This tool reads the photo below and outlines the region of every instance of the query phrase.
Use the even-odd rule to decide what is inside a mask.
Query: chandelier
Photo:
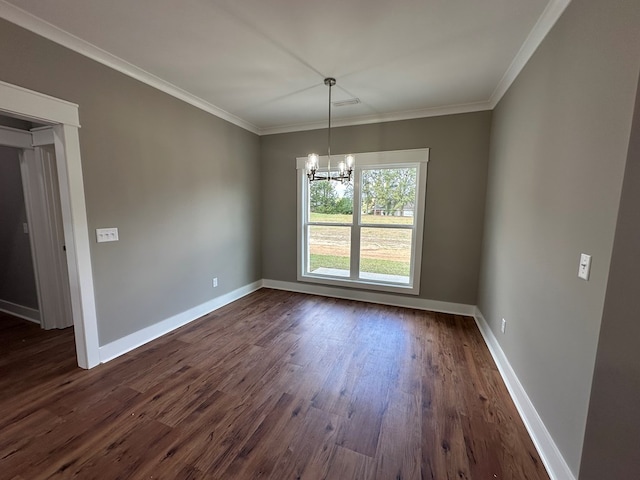
[[[306,170],[307,176],[310,182],[321,180],[330,181],[328,180],[338,181],[342,183],[346,183],[350,181],[352,176],[354,162],[355,160],[353,154],[345,155],[344,160],[338,163],[338,172],[331,172],[331,89],[336,83],[335,78],[329,78],[324,79],[324,84],[329,87],[328,128],[328,140],[327,155],[328,161],[326,174],[318,174],[319,162],[319,156],[314,153],[309,154],[306,164]]]

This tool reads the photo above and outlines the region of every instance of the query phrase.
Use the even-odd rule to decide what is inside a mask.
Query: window
[[[305,174],[306,157],[297,159],[298,179],[298,280],[326,284],[415,294],[419,293],[420,268],[428,154],[428,149],[364,153],[357,154],[353,178],[349,183],[318,181],[309,183]],[[320,165],[326,165],[327,158],[320,158]]]

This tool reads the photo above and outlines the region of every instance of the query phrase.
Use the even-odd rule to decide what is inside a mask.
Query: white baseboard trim
[[[322,285],[281,281],[275,280],[263,279],[263,287],[275,289],[322,296],[373,303],[446,313],[461,315],[474,316],[476,309],[474,305],[462,304],[410,297],[401,296],[377,292],[369,292]]]
[[[576,480],[574,476],[552,438],[521,383],[480,310],[476,308],[474,318],[504,381],[510,394],[536,448],[552,480]]]
[[[376,292],[367,292],[320,285],[264,279],[240,288],[105,345],[99,348],[101,363],[105,363],[222,307],[247,295],[263,287],[268,288],[351,300],[468,316],[473,316],[532,440],[552,480],[576,480],[519,380],[498,342],[479,309],[475,305],[462,304],[394,295]],[[15,304],[0,300],[0,310],[38,323],[40,321],[15,312]],[[32,316],[34,311],[39,319],[39,311],[18,306]]]
[[[39,324],[41,323],[39,310],[24,306],[11,302],[3,300],[0,300],[0,311],[4,312],[23,319]]]
[[[262,287],[262,281],[260,280],[213,299],[195,307],[114,341],[99,347],[100,362],[105,363],[176,329],[214,311],[253,292]]]

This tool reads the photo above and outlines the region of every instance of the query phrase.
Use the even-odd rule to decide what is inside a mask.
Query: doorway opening
[[[0,114],[22,121],[38,123],[46,128],[32,130],[27,137],[16,128],[3,129],[2,144],[15,147],[22,151],[21,167],[23,171],[23,178],[33,178],[33,184],[26,187],[35,189],[24,196],[29,199],[31,194],[43,195],[45,206],[51,193],[44,186],[41,175],[57,175],[59,186],[59,212],[62,222],[62,232],[58,232],[63,240],[64,254],[60,256],[66,265],[67,282],[57,281],[69,286],[68,296],[73,322],[78,366],[89,369],[100,363],[96,313],[89,245],[78,131],[79,126],[77,105],[0,81]],[[56,231],[49,231],[48,236],[55,237]],[[54,242],[49,241],[50,248],[56,248]],[[57,301],[63,299],[65,295],[57,295]],[[45,210],[42,215],[49,215]],[[57,265],[49,265],[52,269]]]
[[[64,234],[55,149],[51,127],[32,127],[27,130],[8,127],[10,117],[0,115],[0,196],[2,200],[0,208],[0,253],[0,310],[37,323],[45,330],[68,328],[73,325]],[[24,144],[30,144],[32,148],[7,146],[7,142],[17,144],[19,137]]]
[[[29,232],[30,231],[24,196],[20,166],[20,160],[21,150],[10,146],[0,145],[0,310],[26,320],[36,323],[41,324],[41,318]],[[4,118],[0,116],[0,125],[7,123]]]

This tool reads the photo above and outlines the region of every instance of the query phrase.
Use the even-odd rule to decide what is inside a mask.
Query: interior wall
[[[481,112],[348,127],[332,128],[332,153],[353,153],[423,148],[430,147],[428,172],[421,279],[419,298],[474,305],[476,301],[483,219],[491,112]],[[311,152],[326,152],[327,133],[325,129],[264,136],[261,137],[261,154],[263,165],[263,204],[262,208],[263,256],[263,276],[267,279],[297,283],[296,267],[297,191],[296,157],[305,157]]]
[[[0,80],[79,104],[81,128],[79,133],[90,239],[100,346],[261,279],[260,221],[260,169],[258,136],[5,21],[0,19]],[[96,244],[95,228],[118,227],[120,241]],[[211,284],[214,276],[220,280],[216,290]]]
[[[16,118],[5,115],[0,114],[0,125],[21,130],[30,130],[34,125],[30,122]]]
[[[526,391],[573,473],[577,474],[580,463],[598,336],[602,315],[640,61],[640,3],[634,0],[601,1],[573,0],[494,111],[492,130],[483,249],[478,305]],[[581,252],[592,255],[591,277],[587,282],[576,277]],[[500,332],[501,318],[507,319],[506,334]]]
[[[605,478],[635,478],[640,470],[640,453],[637,448],[640,435],[640,415],[638,409],[638,400],[640,396],[640,350],[637,343],[640,338],[640,323],[636,320],[640,307],[637,273],[640,268],[640,177],[640,81],[636,96],[635,111],[623,185],[606,296],[599,339],[580,473],[580,480],[599,480]]]
[[[23,229],[23,224],[27,223],[26,209],[23,192],[19,158],[19,150],[15,148],[0,146],[0,300],[37,310],[39,309],[29,236]]]

